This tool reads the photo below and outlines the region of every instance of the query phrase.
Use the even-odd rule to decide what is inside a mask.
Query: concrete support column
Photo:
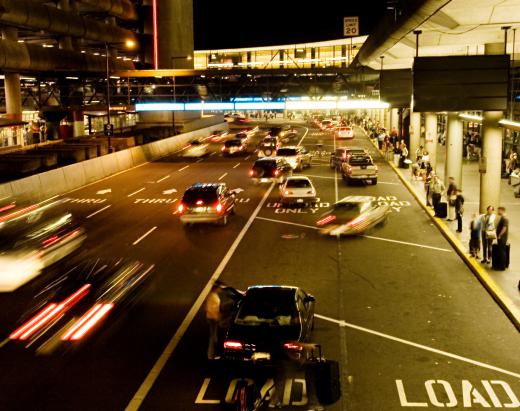
[[[58,43],[60,49],[72,50],[73,49],[72,40],[71,36],[63,36],[59,38]],[[70,12],[71,8],[70,0],[59,0],[58,7],[58,8],[67,12]]]
[[[384,127],[384,114],[385,110],[383,109],[379,109],[378,116],[378,120],[380,124],[381,127]]]
[[[72,112],[73,125],[72,123],[73,129],[73,137],[78,137],[83,136],[85,135],[84,124],[84,114],[82,110],[76,110]]]
[[[445,171],[445,185],[448,186],[448,177],[453,177],[458,187],[462,188],[462,168],[463,146],[463,127],[462,122],[458,116],[458,113],[453,112],[449,112],[447,116],[446,152]]]
[[[21,90],[20,75],[17,73],[5,73],[5,77],[4,81],[5,87],[6,108],[7,118],[18,120],[22,120],[22,107]],[[3,40],[18,41],[18,32],[16,28],[10,27],[4,27],[1,32]]]
[[[480,194],[479,209],[481,213],[485,212],[487,206],[491,205],[497,208],[500,204],[501,173],[502,165],[502,153],[503,131],[499,126],[498,121],[504,117],[502,111],[485,111],[483,115],[482,138],[483,150],[481,160],[480,189]]]
[[[390,120],[391,124],[390,125],[391,129],[393,129],[395,128],[397,132],[397,134],[400,138],[401,135],[399,127],[399,113],[398,108],[392,108],[390,112]]]
[[[410,111],[410,124],[409,129],[410,141],[410,145],[409,150],[410,156],[415,162],[415,154],[420,145],[421,127],[421,113]]]
[[[425,114],[425,149],[429,154],[430,163],[434,171],[436,167],[437,129],[437,117],[436,113],[429,112]]]
[[[390,126],[390,120],[391,118],[390,113],[390,109],[386,109],[385,111],[384,109],[384,119],[383,121],[384,127],[387,131],[389,133],[391,129]]]

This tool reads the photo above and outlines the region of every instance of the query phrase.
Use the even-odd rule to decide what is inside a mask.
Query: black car
[[[289,176],[293,174],[293,169],[286,159],[275,157],[264,157],[255,161],[255,162],[249,174],[252,179],[254,184],[269,182],[276,182],[280,184]]]
[[[233,138],[235,139],[225,141],[224,145],[223,145],[221,150],[223,156],[243,155],[247,154],[247,149],[248,145],[246,141],[240,138]]]
[[[186,190],[180,203],[177,210],[180,216],[180,220],[183,225],[195,223],[218,223],[222,225],[226,225],[228,221],[228,216],[235,213],[236,192],[227,188],[226,183],[208,183],[200,184],[193,185]]]
[[[238,311],[228,331],[224,344],[224,359],[246,361],[275,356],[283,350],[286,344],[308,341],[313,328],[315,299],[298,287],[288,286],[267,285],[249,287],[239,304]]]

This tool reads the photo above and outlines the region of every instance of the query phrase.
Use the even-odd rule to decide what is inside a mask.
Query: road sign
[[[348,37],[357,36],[359,35],[359,18],[358,16],[354,16],[352,17],[344,17],[344,26],[343,28],[344,32],[344,36]]]
[[[114,135],[114,125],[112,124],[104,124],[104,132],[105,136],[109,137]]]

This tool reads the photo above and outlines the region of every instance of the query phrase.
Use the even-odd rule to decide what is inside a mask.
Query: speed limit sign
[[[358,36],[359,34],[359,17],[355,16],[356,17],[344,17],[344,36],[348,37],[353,36]]]

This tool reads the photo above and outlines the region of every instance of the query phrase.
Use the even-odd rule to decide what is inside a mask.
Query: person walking
[[[464,198],[461,190],[457,188],[456,192],[455,207],[455,211],[457,223],[457,229],[456,231],[460,233],[462,232],[462,221],[464,210]]]
[[[495,217],[494,210],[494,206],[488,206],[485,214],[481,216],[481,233],[483,253],[483,258],[481,262],[485,264],[490,262],[491,257],[492,253],[492,246],[493,242],[496,238]]]
[[[417,163],[421,163],[422,158],[424,153],[424,149],[422,145],[418,148],[417,148],[415,153],[416,161]]]
[[[435,216],[439,217],[443,217],[438,215],[438,208],[442,198],[442,196],[445,190],[445,187],[440,178],[436,175],[434,175],[431,188],[432,194],[432,203],[435,214]]]
[[[449,181],[447,190],[448,206],[448,216],[447,220],[450,221],[454,221],[456,217],[456,211],[455,209],[457,197],[457,187],[455,183],[455,179],[453,177],[449,177],[448,181]]]
[[[480,251],[481,226],[481,220],[478,215],[478,213],[473,213],[472,219],[469,226],[470,230],[470,240],[469,244],[470,256],[473,257],[478,258]]]

